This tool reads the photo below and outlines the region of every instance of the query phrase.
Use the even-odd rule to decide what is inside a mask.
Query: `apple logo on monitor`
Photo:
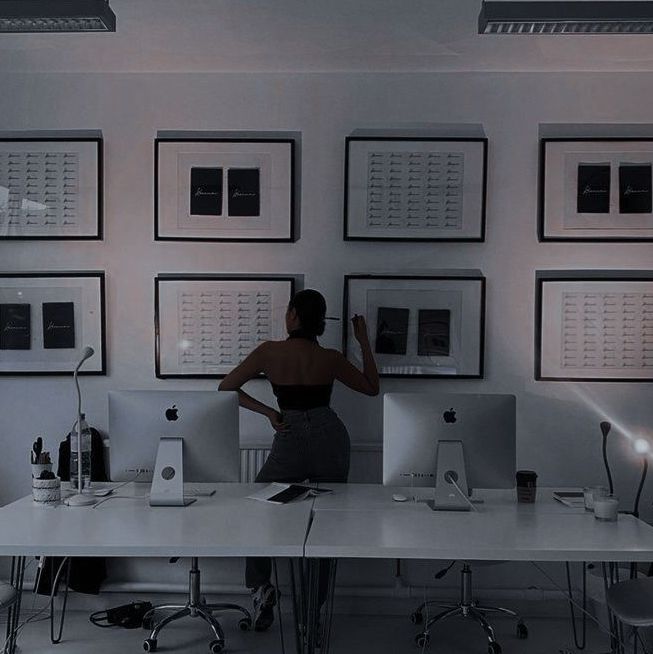
[[[452,424],[450,423],[455,423],[457,419],[455,410],[452,408],[443,413],[443,418],[445,423]]]
[[[178,418],[178,410],[175,404],[172,407],[168,408],[165,412],[165,418],[169,421],[176,421]]]

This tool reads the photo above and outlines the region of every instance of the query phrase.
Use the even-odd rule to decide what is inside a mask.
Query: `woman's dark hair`
[[[295,294],[288,305],[289,310],[294,308],[301,325],[301,330],[308,336],[314,337],[322,335],[325,329],[325,319],[327,307],[326,302],[322,294],[315,290],[311,289],[305,289]]]

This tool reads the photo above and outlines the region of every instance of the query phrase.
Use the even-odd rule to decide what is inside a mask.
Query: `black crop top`
[[[291,384],[272,384],[273,391],[277,399],[280,410],[297,410],[304,411],[316,408],[329,406],[333,383],[328,384],[315,384],[311,385]]]

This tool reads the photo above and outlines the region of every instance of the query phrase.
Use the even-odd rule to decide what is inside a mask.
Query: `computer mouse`
[[[408,500],[408,497],[404,495],[400,494],[393,494],[392,499],[396,502],[404,502]]]

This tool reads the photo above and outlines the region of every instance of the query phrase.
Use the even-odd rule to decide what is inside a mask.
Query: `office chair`
[[[480,606],[473,600],[472,581],[472,571],[470,565],[464,561],[461,573],[461,592],[458,604],[445,605],[435,600],[425,601],[410,616],[412,622],[417,625],[422,623],[424,619],[424,612],[429,606],[438,607],[444,610],[428,618],[422,632],[415,636],[415,644],[422,649],[429,645],[430,639],[430,628],[436,623],[451,617],[460,616],[473,619],[480,624],[488,639],[488,654],[500,654],[502,650],[495,638],[495,631],[487,619],[486,613],[501,613],[517,619],[516,634],[519,639],[526,639],[528,635],[528,630],[520,615],[508,608],[489,606]],[[453,564],[436,574],[436,578],[442,578]]]
[[[619,621],[631,627],[634,631],[633,652],[636,653],[639,638],[638,629],[646,627],[653,627],[653,576],[637,579],[631,579],[616,583],[609,587],[606,593],[606,598],[609,610],[617,617]]]
[[[219,621],[212,613],[216,611],[234,610],[244,614],[239,623],[239,628],[244,631],[251,629],[252,619],[248,610],[236,604],[224,603],[208,604],[201,595],[200,574],[198,557],[192,557],[189,575],[189,590],[188,599],[184,605],[162,605],[154,607],[144,616],[143,625],[146,629],[152,627],[150,635],[143,643],[143,647],[146,652],[155,652],[157,648],[157,641],[160,631],[170,623],[185,617],[201,618],[209,625],[214,638],[209,644],[210,654],[219,654],[224,648],[225,642],[224,633]],[[173,611],[155,624],[153,620],[156,612]],[[174,562],[179,558],[175,557],[169,561]]]

